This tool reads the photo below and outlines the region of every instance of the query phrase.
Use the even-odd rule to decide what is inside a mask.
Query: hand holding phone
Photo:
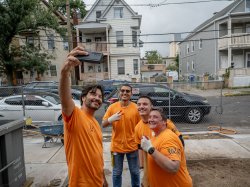
[[[78,58],[79,61],[84,62],[91,62],[98,63],[102,62],[103,58],[103,54],[99,52],[87,52],[90,54],[86,55],[78,55],[74,57]]]

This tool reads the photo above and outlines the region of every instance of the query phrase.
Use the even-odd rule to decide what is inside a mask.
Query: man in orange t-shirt
[[[157,187],[161,186],[168,187],[192,187],[192,180],[187,169],[186,160],[183,146],[180,140],[177,135],[170,130],[166,128],[165,122],[166,118],[161,108],[153,108],[150,113],[148,122],[149,122],[150,129],[154,131],[155,137],[150,139],[143,137],[141,141],[141,146],[144,151],[148,153],[148,179],[150,187]]]
[[[139,161],[138,156],[138,149],[136,141],[135,143],[134,131],[136,124],[139,122],[140,118],[139,114],[137,110],[136,104],[130,101],[132,93],[132,87],[127,84],[120,86],[119,95],[120,101],[116,102],[109,106],[103,118],[102,124],[104,128],[112,124],[112,133],[111,146],[112,160],[114,160],[114,164],[112,176],[113,182],[114,187],[122,187],[122,178],[123,164],[124,156],[126,155],[128,163],[131,176],[131,187],[139,187],[140,185]]]
[[[74,103],[71,95],[70,70],[76,66],[80,65],[80,61],[74,56],[79,55],[87,55],[87,53],[82,47],[75,47],[69,54],[65,63],[62,68],[59,86],[59,90],[62,108],[64,123],[64,139],[66,158],[68,166],[69,184],[70,187],[107,187],[108,185],[104,175],[104,162],[103,157],[102,134],[100,126],[94,117],[94,112],[101,107],[103,99],[103,91],[101,86],[97,85],[92,85],[88,86],[83,90],[80,98],[82,107],[78,108]]]

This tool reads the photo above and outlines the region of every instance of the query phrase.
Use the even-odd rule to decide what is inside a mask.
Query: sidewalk
[[[60,179],[61,181],[59,186],[63,186],[64,181],[66,180],[67,174],[67,168],[65,156],[64,152],[64,148],[60,142],[54,143],[49,143],[47,144],[49,148],[42,148],[43,142],[43,138],[34,136],[35,137],[24,137],[24,149],[25,157],[26,173],[27,177],[33,177],[34,179],[32,186],[33,187],[47,186],[54,179]],[[185,151],[187,160],[196,160],[208,158],[212,159],[221,158],[250,158],[250,134],[238,134],[234,135],[228,135],[225,137],[213,139],[185,139]],[[110,142],[104,142],[104,151],[105,171],[109,186],[112,186],[112,171],[110,153]],[[128,170],[128,166],[126,160],[125,160],[123,176],[123,186],[126,187],[132,186],[130,184],[130,175]],[[207,134],[212,132],[198,132],[193,133],[189,132],[190,133],[182,133],[186,136],[190,136],[193,134]],[[111,135],[107,133],[104,133],[104,139]],[[212,134],[218,134],[217,132]]]
[[[204,90],[192,88],[192,89],[188,90],[190,91],[184,90],[180,90],[187,93],[199,95],[204,97],[219,96],[233,96],[246,95],[250,95],[250,88],[245,88],[231,89],[227,88],[223,89],[210,89]]]

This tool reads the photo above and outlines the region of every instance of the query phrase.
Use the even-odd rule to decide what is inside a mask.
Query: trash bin
[[[189,75],[189,78],[190,82],[194,82],[195,76],[193,75]]]
[[[22,129],[24,125],[25,124],[23,120],[19,120],[15,121],[8,122],[4,121],[0,121],[0,186],[17,187],[23,186],[26,180],[25,166],[24,159],[23,137],[22,133]]]

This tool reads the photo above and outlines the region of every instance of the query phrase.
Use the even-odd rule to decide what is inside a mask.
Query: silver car
[[[58,121],[62,120],[62,113],[60,99],[58,95],[49,93],[44,93],[42,94],[35,94],[17,95],[6,97],[1,99],[0,102],[0,120],[15,120],[22,119],[31,118],[33,122],[41,122],[54,121]],[[74,100],[76,106],[80,107],[80,101],[78,100]]]

